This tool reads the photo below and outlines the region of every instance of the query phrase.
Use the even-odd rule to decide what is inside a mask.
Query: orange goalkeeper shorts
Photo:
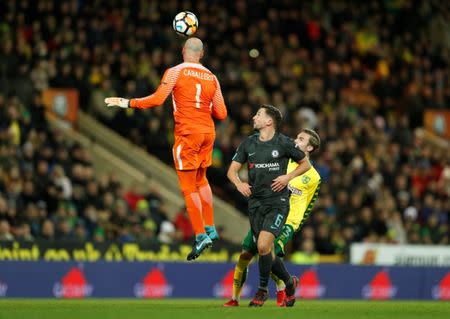
[[[200,134],[180,135],[175,135],[175,142],[173,148],[173,156],[176,170],[190,170],[207,167],[209,167],[212,163],[212,154],[215,138],[215,133],[198,133]]]

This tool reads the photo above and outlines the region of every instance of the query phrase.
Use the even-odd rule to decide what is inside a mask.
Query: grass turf
[[[248,301],[242,301],[240,307],[230,308],[222,307],[223,300],[164,299],[160,300],[106,299],[71,300],[41,299],[2,299],[0,303],[0,319],[68,319],[72,318],[89,319],[107,319],[111,318],[132,319],[152,319],[167,318],[176,319],[203,318],[216,319],[229,318],[252,319],[276,318],[341,319],[370,319],[374,318],[385,319],[432,319],[450,318],[450,302],[397,301],[309,301],[301,300],[296,303],[294,307],[281,309],[276,307],[274,301],[269,301],[261,308],[247,308]]]

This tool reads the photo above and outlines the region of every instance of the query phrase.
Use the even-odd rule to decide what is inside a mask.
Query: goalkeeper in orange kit
[[[190,38],[185,43],[182,52],[184,62],[166,70],[159,86],[155,92],[147,97],[130,99],[130,100],[118,97],[110,97],[105,99],[106,106],[118,106],[124,108],[149,108],[163,104],[170,93],[172,93],[173,111],[175,126],[175,142],[173,148],[173,157],[179,181],[179,185],[184,197],[187,209],[196,236],[192,251],[187,255],[187,260],[195,260],[205,248],[211,247],[212,241],[219,238],[218,234],[214,225],[213,202],[212,192],[206,176],[207,167],[212,164],[212,153],[215,136],[214,118],[221,120],[227,118],[227,111],[217,77],[199,62],[204,53],[202,40],[195,38]]]

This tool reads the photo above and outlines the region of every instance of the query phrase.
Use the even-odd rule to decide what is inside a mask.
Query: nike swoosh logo
[[[255,153],[256,152],[252,153],[249,153],[249,156],[253,156]]]
[[[196,245],[196,249],[199,250],[201,249],[203,245],[201,243],[200,245]]]

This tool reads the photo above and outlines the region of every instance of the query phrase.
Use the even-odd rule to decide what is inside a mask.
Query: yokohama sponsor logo
[[[278,162],[274,163],[267,163],[255,164],[255,168],[279,168],[279,166],[280,166]]]

